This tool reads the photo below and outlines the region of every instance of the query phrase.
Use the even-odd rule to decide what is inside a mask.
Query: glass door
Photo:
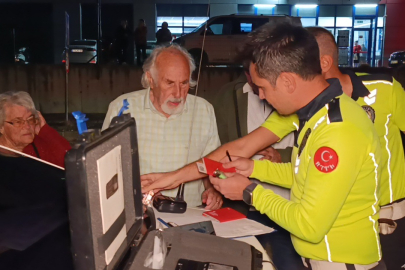
[[[382,65],[383,48],[384,36],[384,32],[383,28],[378,28],[377,31],[376,49],[375,62],[375,67],[381,67]]]
[[[367,30],[359,30],[355,29],[354,32],[354,36],[353,40],[354,40],[353,54],[354,63],[359,65],[366,64],[370,65],[371,63],[370,59],[371,53],[371,39],[370,41],[371,33],[371,29]]]
[[[353,47],[352,51],[353,55],[353,66],[356,67],[362,65],[372,65],[371,60],[371,56],[373,48],[372,35],[373,23],[373,19],[355,19],[354,23],[353,40]]]

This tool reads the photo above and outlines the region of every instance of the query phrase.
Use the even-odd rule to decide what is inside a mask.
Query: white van
[[[280,16],[270,16],[240,15],[229,15],[225,16],[219,16],[211,18],[188,34],[174,40],[173,42],[179,44],[188,50],[198,65],[201,55],[201,51],[204,35],[205,23],[207,26],[202,62],[205,64],[231,64],[235,63],[237,52],[237,48],[242,45],[246,38],[247,34],[266,23],[271,22],[276,23],[287,22],[292,24],[301,26],[302,25],[299,17],[293,17],[284,15]]]

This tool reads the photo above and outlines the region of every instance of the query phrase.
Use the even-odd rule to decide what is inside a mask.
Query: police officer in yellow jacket
[[[266,26],[261,28],[252,35],[249,43],[253,48],[253,63],[250,69],[253,81],[260,88],[260,96],[268,101],[284,116],[297,112],[299,119],[296,143],[290,164],[276,164],[266,161],[253,161],[241,158],[224,166],[237,168],[238,174],[228,175],[227,179],[210,178],[214,186],[229,199],[242,199],[256,208],[291,233],[294,247],[303,258],[307,267],[314,269],[385,269],[384,263],[379,263],[382,257],[378,232],[379,203],[377,194],[379,186],[379,165],[381,150],[377,134],[361,107],[343,93],[339,81],[335,79],[326,81],[321,75],[318,46],[314,37],[303,28],[285,25],[276,27]],[[247,175],[263,181],[291,188],[291,201],[282,198],[270,190],[266,190],[259,185],[251,184]]]
[[[350,71],[339,70],[337,66],[337,47],[333,35],[326,29],[318,27],[308,27],[309,32],[315,36],[319,45],[321,58],[321,65],[325,78],[339,78],[345,93],[357,102],[366,112],[377,131],[382,149],[382,155],[379,164],[381,171],[381,182],[379,190],[380,205],[382,206],[380,214],[380,228],[383,257],[388,269],[400,269],[405,263],[404,255],[405,249],[405,161],[400,132],[405,130],[405,92],[400,83],[387,74],[356,74]],[[283,116],[276,113],[267,119],[263,126],[281,138],[295,130],[299,122],[297,115]]]

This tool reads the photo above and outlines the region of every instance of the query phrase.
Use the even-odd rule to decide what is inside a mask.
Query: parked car
[[[97,40],[89,40],[86,39],[82,40],[74,40],[69,46],[69,57],[70,63],[85,63],[96,64],[97,62]],[[62,62],[66,61],[65,60],[65,50],[62,55]]]
[[[289,22],[295,25],[301,26],[302,25],[299,17],[293,17],[284,15],[280,16],[234,15],[227,15],[225,16],[219,16],[211,18],[199,26],[190,33],[176,39],[172,42],[179,44],[187,49],[194,58],[197,64],[200,62],[202,45],[204,37],[204,31],[206,23],[207,27],[204,48],[202,56],[202,62],[205,64],[234,64],[238,53],[237,49],[245,40],[247,34],[266,23],[270,22],[274,23],[283,22]]]
[[[30,60],[29,49],[25,47],[21,47],[23,48],[19,48],[18,53],[15,54],[14,59],[16,64],[28,64]]]
[[[391,54],[389,60],[389,66],[392,67],[397,67],[405,64],[405,51],[398,51]]]

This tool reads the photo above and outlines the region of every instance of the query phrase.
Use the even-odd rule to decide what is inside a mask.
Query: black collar
[[[341,68],[340,71],[344,74],[349,75],[351,81],[353,86],[353,90],[351,98],[356,101],[357,101],[359,97],[364,97],[369,95],[370,94],[369,90],[365,87],[361,79],[361,77],[357,76],[352,70],[344,69]]]
[[[343,94],[342,88],[338,79],[332,78],[334,79],[328,79],[327,81],[330,85],[322,92],[316,97],[308,104],[304,107],[298,110],[297,113],[298,116],[300,121],[307,121],[317,112],[334,98]]]

